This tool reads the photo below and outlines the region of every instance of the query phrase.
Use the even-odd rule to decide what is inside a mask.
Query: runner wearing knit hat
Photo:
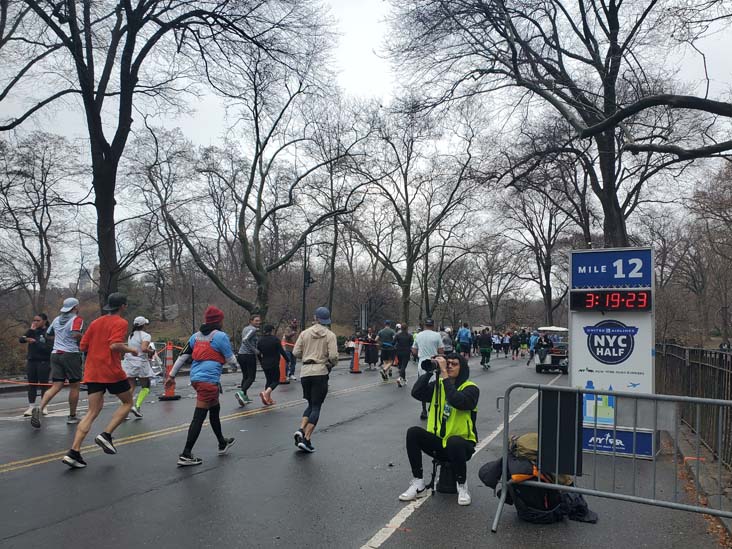
[[[177,461],[178,466],[190,466],[202,464],[203,460],[193,456],[192,450],[199,436],[204,421],[208,414],[210,425],[218,441],[218,455],[224,455],[234,443],[234,438],[224,438],[221,429],[219,395],[221,389],[220,380],[223,363],[236,365],[236,358],[231,347],[229,337],[222,329],[224,314],[221,310],[213,306],[209,306],[204,313],[204,323],[197,332],[193,334],[176,361],[165,384],[171,385],[180,368],[191,358],[193,362],[190,373],[190,380],[197,396],[196,405],[184,449]]]

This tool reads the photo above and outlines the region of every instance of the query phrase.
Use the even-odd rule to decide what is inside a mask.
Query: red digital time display
[[[599,290],[595,291],[572,291],[570,295],[570,309],[577,311],[588,311],[592,310],[603,311],[643,311],[651,309],[651,291],[641,290]]]

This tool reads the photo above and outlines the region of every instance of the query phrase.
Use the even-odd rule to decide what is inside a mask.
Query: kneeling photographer
[[[413,475],[409,488],[398,497],[402,501],[410,501],[427,494],[423,477],[422,452],[449,463],[457,482],[458,505],[469,505],[471,500],[466,481],[466,464],[473,454],[477,441],[476,420],[479,389],[469,378],[469,368],[465,358],[455,353],[451,353],[445,357],[437,355],[430,361],[425,360],[422,364],[422,369],[428,372],[418,378],[412,389],[412,396],[423,402],[431,402],[427,423],[427,429],[415,426],[408,429],[406,439],[407,452]]]

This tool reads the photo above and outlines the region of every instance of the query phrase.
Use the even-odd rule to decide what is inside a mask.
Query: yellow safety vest
[[[472,414],[478,411],[477,405],[473,410],[458,410],[447,403],[442,378],[437,378],[437,389],[433,393],[428,417],[427,430],[442,439],[443,448],[445,447],[450,436],[457,436],[469,441],[477,443]],[[458,387],[458,391],[469,386],[477,386],[472,382],[467,380]]]

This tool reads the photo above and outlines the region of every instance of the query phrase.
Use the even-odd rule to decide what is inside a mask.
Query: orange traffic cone
[[[173,358],[173,344],[169,340],[166,345],[165,362],[166,379],[168,379],[174,363]],[[164,394],[159,396],[159,400],[164,401],[179,400],[181,396],[175,394],[175,380],[173,379],[172,385],[166,386],[165,389]]]
[[[353,374],[358,374],[362,373],[359,368],[359,351],[360,341],[356,339],[355,343],[353,359],[353,368],[349,372]]]
[[[284,357],[280,357],[279,366],[280,375],[279,382],[281,384],[289,384],[290,382],[286,374],[286,367],[287,365]],[[281,341],[281,344],[284,350],[288,344],[283,337]]]

